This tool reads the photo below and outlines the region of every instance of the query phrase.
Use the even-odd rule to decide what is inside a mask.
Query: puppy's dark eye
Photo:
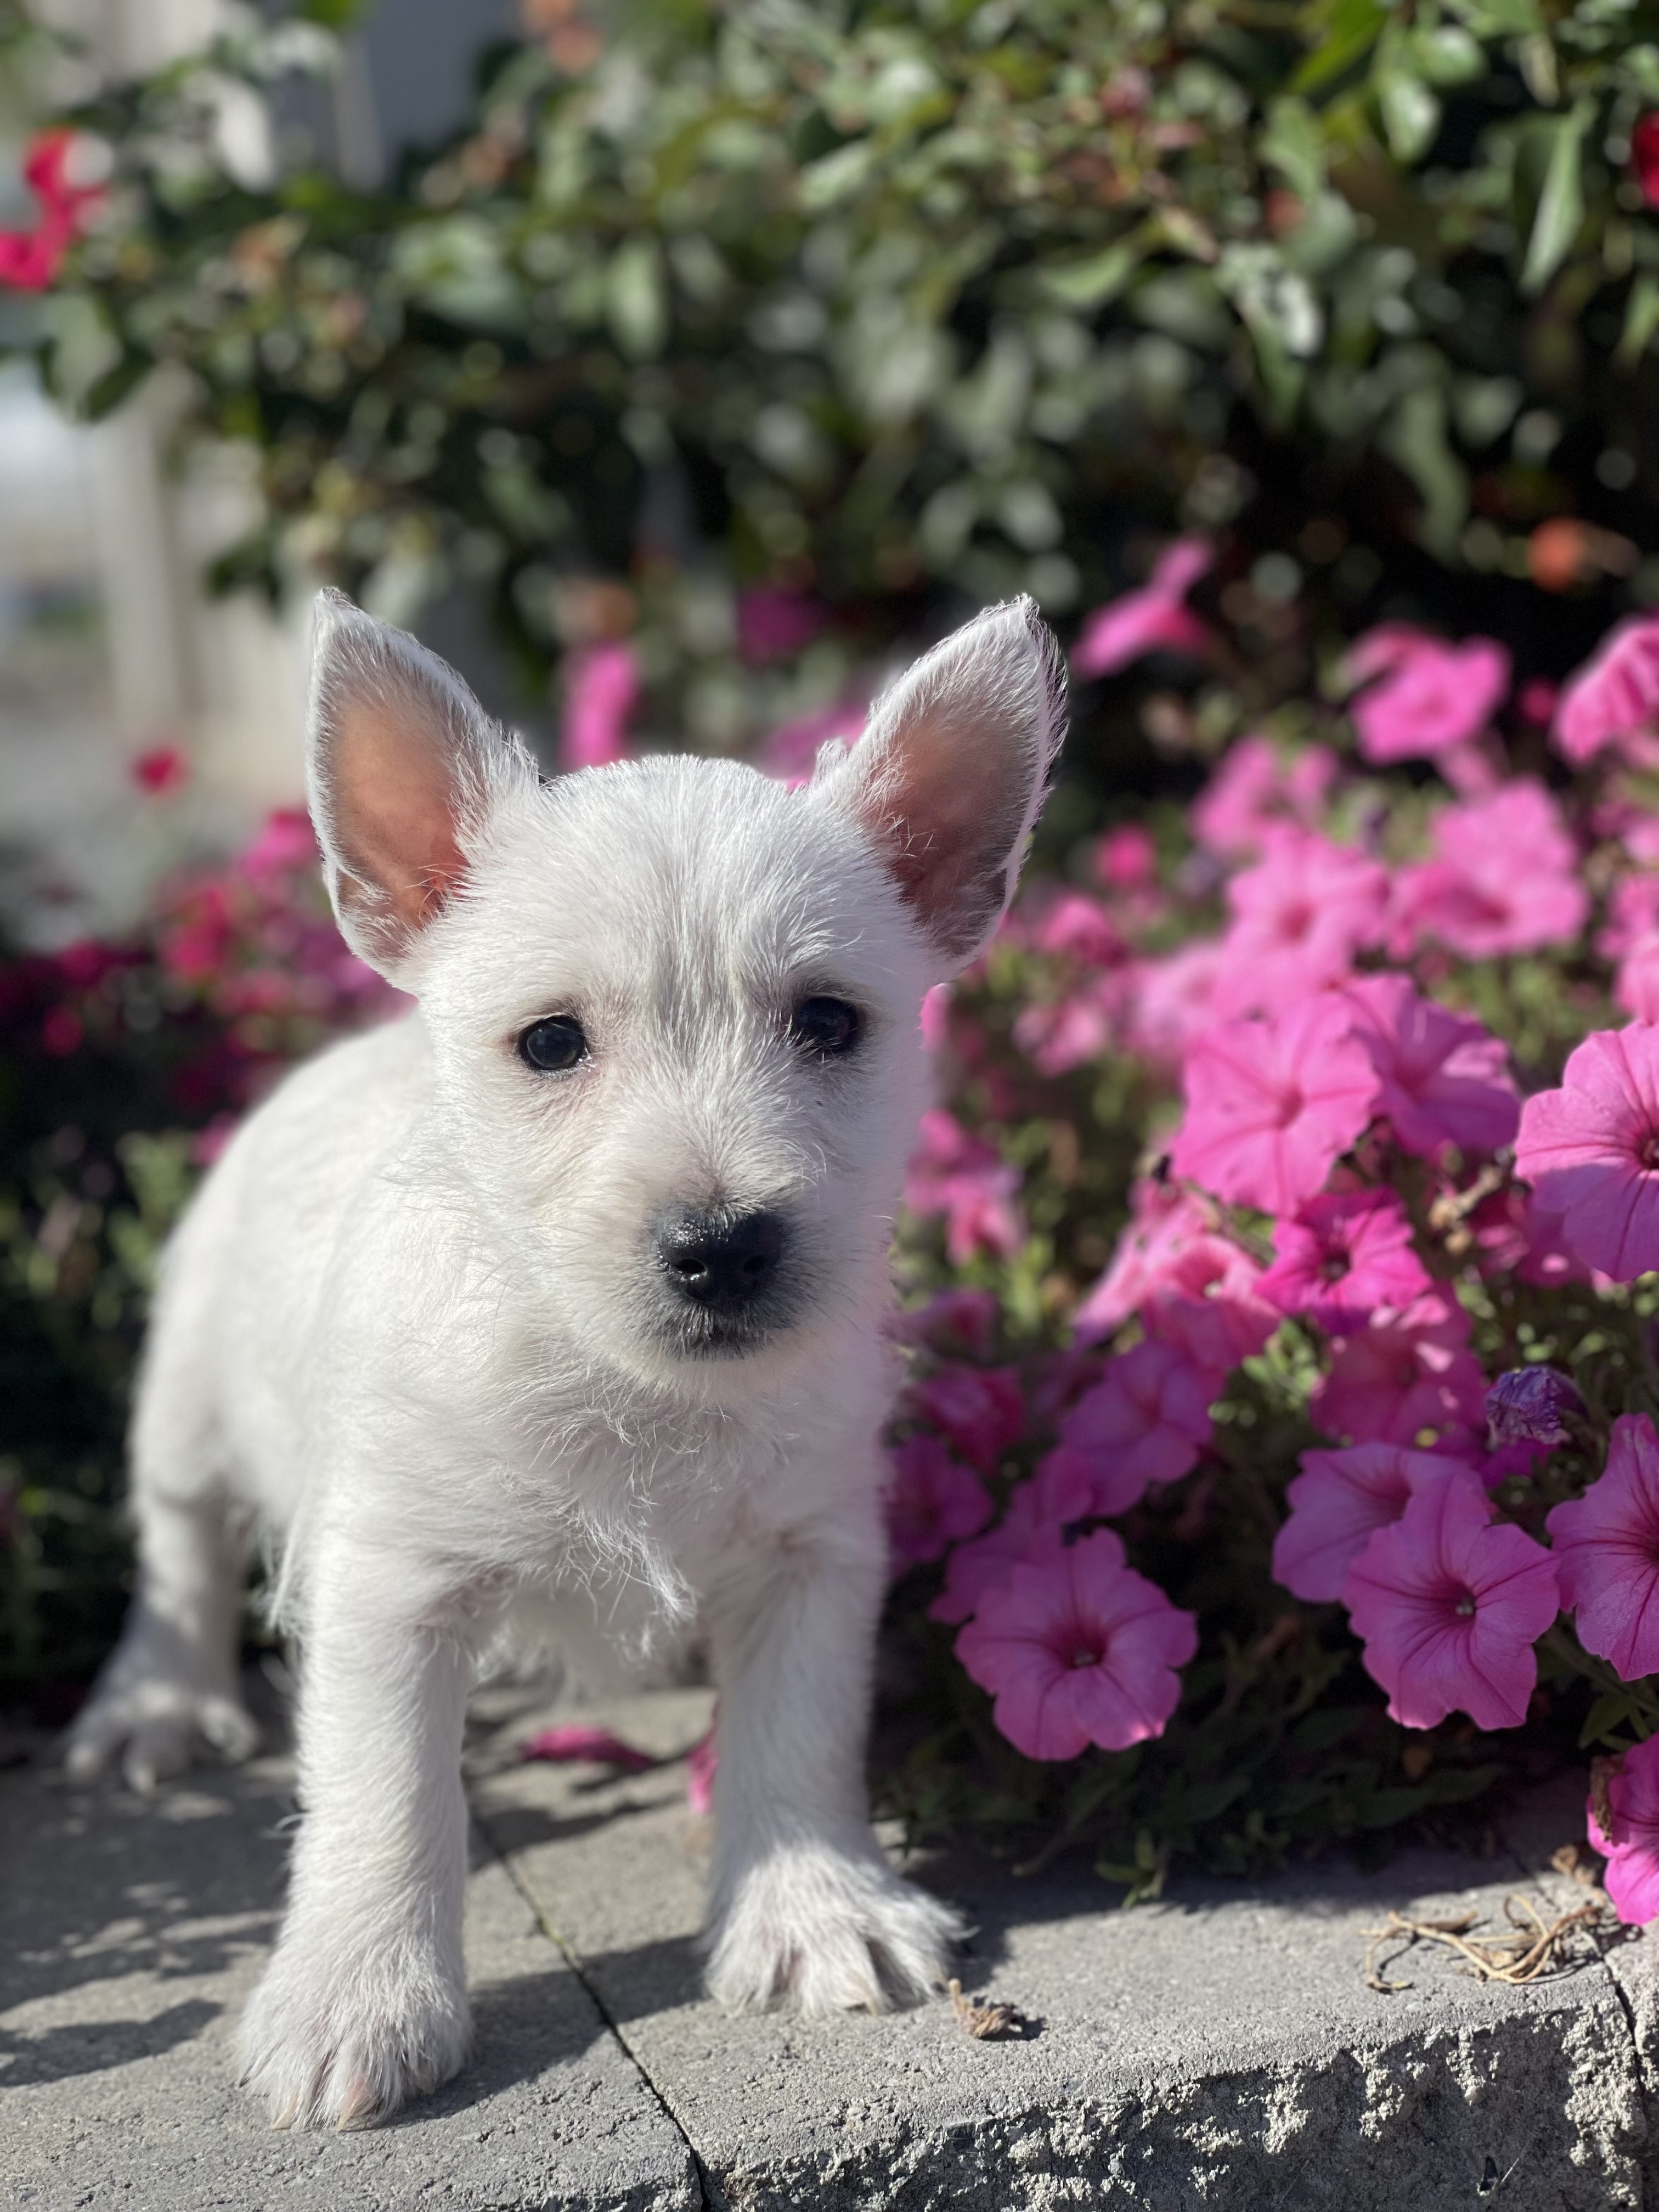
[[[557,1073],[570,1070],[587,1055],[586,1038],[580,1024],[574,1017],[558,1016],[543,1019],[529,1026],[518,1039],[518,1050],[525,1063],[539,1073]]]
[[[793,1014],[790,1031],[792,1041],[815,1057],[827,1059],[845,1056],[856,1046],[861,1034],[862,1020],[858,1009],[845,1000],[832,996],[814,996],[803,1000]]]

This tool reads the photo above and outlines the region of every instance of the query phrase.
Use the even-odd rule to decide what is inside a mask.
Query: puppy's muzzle
[[[659,1231],[656,1252],[671,1291],[715,1322],[743,1323],[755,1319],[754,1310],[775,1285],[787,1243],[787,1228],[776,1212],[760,1211],[741,1215],[685,1210],[668,1217]]]

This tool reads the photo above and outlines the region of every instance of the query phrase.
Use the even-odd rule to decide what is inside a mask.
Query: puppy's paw
[[[373,2126],[415,2099],[430,2094],[460,2069],[471,2048],[471,2024],[464,1988],[433,1960],[409,1945],[367,1954],[321,1941],[281,1943],[244,2016],[240,2039],[243,2084],[265,2100],[273,2127],[331,2125],[343,2130]]]
[[[136,1672],[102,1685],[70,1728],[64,1745],[64,1763],[73,1781],[88,1782],[118,1762],[126,1784],[142,1794],[152,1793],[161,1780],[183,1771],[208,1751],[234,1763],[248,1758],[259,1745],[258,1729],[234,1694],[166,1674]]]
[[[963,1932],[960,1917],[943,1904],[897,1877],[877,1854],[845,1856],[823,1847],[799,1847],[775,1854],[744,1874],[710,1932],[708,1985],[716,2000],[734,2012],[786,2008],[811,2017],[855,2008],[878,2012],[922,2001],[942,1985],[950,1948]]]

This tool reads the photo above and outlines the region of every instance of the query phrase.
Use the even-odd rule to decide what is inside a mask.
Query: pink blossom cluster
[[[1349,738],[1292,748],[1254,734],[1231,747],[1189,811],[1192,850],[1171,869],[1143,831],[1114,831],[1095,850],[1092,882],[1041,888],[1005,929],[1035,981],[1011,1035],[1031,1079],[1000,1064],[970,1012],[949,1007],[931,1025],[978,1121],[932,1115],[905,1195],[913,1212],[942,1217],[950,1260],[988,1279],[1023,1243],[1019,1177],[994,1142],[996,1126],[1037,1113],[1036,1084],[1128,1060],[1167,1089],[1174,1111],[1109,1267],[1073,1308],[1073,1345],[1041,1377],[987,1364],[997,1332],[995,1298],[942,1336],[939,1308],[917,1336],[937,1364],[908,1394],[891,1491],[896,1565],[941,1567],[933,1616],[956,1626],[960,1662],[994,1698],[996,1724],[1028,1756],[1054,1760],[1158,1735],[1174,1711],[1198,1626],[1131,1565],[1139,1510],[1191,1476],[1198,1496],[1231,1374],[1288,1331],[1308,1371],[1307,1417],[1323,1441],[1302,1452],[1272,1555],[1276,1582],[1305,1604],[1340,1605],[1395,1721],[1424,1729],[1460,1713],[1484,1729],[1521,1726],[1538,1685],[1537,1644],[1566,1614],[1583,1651],[1630,1683],[1659,1672],[1659,1438],[1644,1413],[1615,1420],[1599,1478],[1547,1513],[1515,1506],[1529,1472],[1583,1409],[1566,1380],[1524,1370],[1494,1386],[1476,1353],[1473,1316],[1495,1286],[1628,1284],[1659,1268],[1659,827],[1639,779],[1659,766],[1659,618],[1626,623],[1560,693],[1515,708],[1516,728],[1549,716],[1562,761],[1600,779],[1590,802],[1508,763],[1509,654],[1491,639],[1449,641],[1394,623],[1358,640],[1345,663]],[[1583,957],[1596,905],[1613,1002],[1638,1018],[1587,1036],[1553,1086],[1523,1094],[1506,1046],[1471,1011],[1474,978],[1539,956]],[[1085,623],[1078,672],[1106,676],[1146,652],[1210,655],[1212,635],[1185,600],[1210,563],[1205,549],[1183,540],[1145,586]],[[1601,1791],[1595,1832],[1626,1917],[1659,1915],[1659,1749],[1639,1746]],[[1403,761],[1428,762],[1441,781],[1406,807],[1382,804],[1370,773]]]

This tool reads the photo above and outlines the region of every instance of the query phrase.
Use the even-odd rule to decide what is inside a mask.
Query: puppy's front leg
[[[242,2024],[244,2079],[268,2100],[274,2124],[367,2125],[447,2080],[464,2063],[471,2039],[460,1932],[467,1832],[459,1764],[465,1698],[472,1674],[471,1636],[441,1607],[410,1599],[399,1563],[355,1557],[331,1561],[308,1589],[300,1723],[301,1792],[306,1813],[295,1851],[289,1903],[278,1945]]]
[[[874,1525],[856,1530],[815,1528],[790,1533],[741,1565],[714,1594],[708,1613],[720,1699],[708,1980],[712,1994],[735,2010],[789,2005],[808,2014],[916,2001],[939,1984],[950,1943],[961,1932],[957,1916],[891,1872],[870,1829],[864,1771],[875,1634],[885,1577],[884,1547]]]

